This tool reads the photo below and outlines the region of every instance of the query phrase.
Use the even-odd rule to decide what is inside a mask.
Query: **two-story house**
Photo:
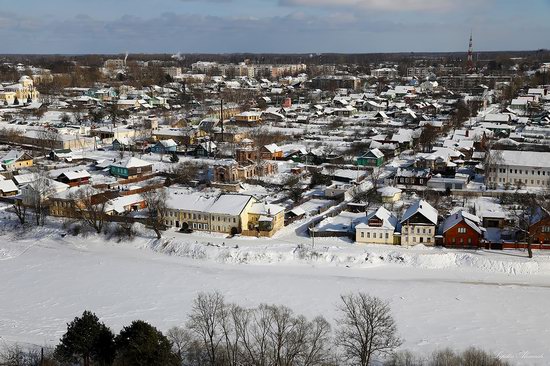
[[[374,212],[368,213],[366,217],[359,219],[355,227],[356,234],[355,239],[356,243],[379,244],[384,244],[389,245],[398,244],[397,236],[394,236],[399,224],[398,218],[382,206]]]
[[[423,200],[419,200],[410,206],[405,212],[401,220],[401,224],[402,228],[401,233],[401,244],[407,246],[422,244],[432,246],[435,244],[436,228],[438,220],[438,211],[427,202]]]

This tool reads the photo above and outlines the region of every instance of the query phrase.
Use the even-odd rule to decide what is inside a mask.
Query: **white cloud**
[[[327,6],[334,7],[350,7],[362,9],[366,9],[388,11],[448,11],[468,3],[478,3],[482,0],[393,0],[280,0],[280,4],[291,6],[310,6],[323,7]]]

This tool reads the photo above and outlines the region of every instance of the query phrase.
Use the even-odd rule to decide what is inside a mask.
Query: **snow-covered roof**
[[[15,184],[12,180],[0,180],[0,192],[6,193],[9,192],[17,192],[18,190],[17,186]]]
[[[131,157],[123,160],[118,163],[114,163],[110,165],[116,167],[129,168],[135,168],[149,166],[153,164],[135,157]]]
[[[500,165],[517,166],[521,167],[542,168],[550,168],[550,152],[519,151],[511,150],[501,150],[500,153],[501,158],[499,164]]]
[[[178,145],[177,144],[173,139],[169,139],[165,140],[160,140],[159,143],[163,145],[166,148],[170,147],[174,147]]]
[[[60,175],[64,175],[66,177],[70,180],[80,179],[85,178],[89,178],[92,176],[85,170],[80,170],[76,171],[69,171],[61,173]]]
[[[37,174],[33,173],[30,173],[26,174],[14,175],[13,179],[17,185],[21,185],[30,183],[38,179],[37,176]]]
[[[255,202],[251,207],[249,212],[255,214],[257,214],[267,216],[272,216],[284,211],[284,207],[280,205],[264,203],[265,202]]]
[[[370,152],[373,156],[377,158],[381,158],[385,156],[384,155],[378,148],[373,148],[375,149],[371,149]]]
[[[376,218],[382,221],[382,228],[387,229],[395,229],[398,224],[398,219],[390,212],[385,208],[382,205],[378,210],[369,214],[364,218],[358,219],[359,224],[356,225],[356,229],[364,229],[371,227],[367,224],[371,219]],[[380,228],[380,225],[375,227]]]
[[[417,213],[421,214],[423,216],[435,225],[437,224],[438,218],[438,211],[427,202],[423,200],[419,200],[410,206],[409,207],[404,214],[401,221],[402,223],[406,221],[410,218]]]
[[[392,197],[396,195],[397,194],[402,192],[402,190],[395,187],[387,186],[385,187],[384,187],[377,189],[377,191],[381,196],[386,197]]]
[[[271,144],[263,146],[271,153],[274,153],[282,150],[274,143]]]
[[[216,214],[232,215],[233,216],[239,215],[244,209],[248,203],[254,197],[247,195],[239,195],[225,194],[220,196],[208,210],[208,212]]]
[[[443,224],[443,234],[458,224],[464,222],[479,234],[481,234],[483,230],[480,226],[481,220],[476,216],[464,211],[459,211],[447,217]]]
[[[188,211],[205,212],[209,209],[216,200],[216,196],[210,196],[197,192],[189,192],[189,190],[180,188],[173,188],[171,187],[166,189],[168,194],[167,203],[168,208],[172,209]]]
[[[133,194],[131,195],[123,196],[115,198],[107,202],[105,209],[106,212],[114,211],[119,214],[125,213],[125,208],[126,206],[138,204],[144,200],[140,194]]]
[[[1,159],[2,162],[6,163],[20,159],[22,156],[26,154],[24,151],[18,150],[10,150],[9,152],[4,155]]]

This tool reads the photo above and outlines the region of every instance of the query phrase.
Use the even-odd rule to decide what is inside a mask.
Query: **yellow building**
[[[225,194],[220,196],[208,210],[210,214],[210,226],[212,231],[231,234],[240,233],[248,227],[249,211],[255,200],[252,196],[235,194],[236,195]]]
[[[402,199],[401,198],[402,194],[402,190],[394,187],[388,186],[380,188],[377,191],[378,193],[381,197],[383,203],[393,203],[397,202]]]
[[[237,124],[242,125],[255,125],[260,123],[261,122],[261,118],[262,112],[249,111],[247,112],[243,112],[239,114],[235,115],[235,120]]]
[[[29,100],[34,101],[38,100],[39,93],[34,87],[34,83],[31,77],[25,75],[21,77],[18,83],[6,86],[2,89],[0,89],[0,104],[9,104],[7,105],[19,104],[21,105],[28,102]]]
[[[376,212],[372,212],[365,217],[360,219],[355,228],[356,232],[356,242],[366,244],[383,244],[390,245],[397,244],[397,238],[395,234],[397,223],[398,225],[398,219],[386,209],[384,207],[380,207]]]
[[[217,197],[211,196],[196,192],[190,192],[185,189],[169,188],[167,204],[168,208],[165,217],[165,223],[168,227],[172,227],[202,231],[217,232],[229,234],[236,233],[240,233],[248,227],[249,213],[251,205],[256,201],[252,196],[235,194],[223,194]]]
[[[264,202],[257,202],[252,205],[248,213],[248,225],[247,230],[243,230],[243,235],[252,236],[265,236],[270,237],[279,230],[284,227],[284,207],[279,205],[263,203]]]
[[[2,166],[5,170],[12,171],[33,166],[33,158],[27,153],[22,151],[16,150],[11,150],[1,158],[0,162],[1,162]]]

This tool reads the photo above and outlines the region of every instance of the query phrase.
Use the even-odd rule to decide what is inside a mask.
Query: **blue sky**
[[[206,53],[255,52],[290,52],[299,53],[322,52],[391,52],[462,51],[466,49],[470,30],[474,31],[474,45],[477,50],[523,50],[550,48],[550,0],[112,0],[3,0],[0,9],[0,53],[65,53],[184,52]]]

